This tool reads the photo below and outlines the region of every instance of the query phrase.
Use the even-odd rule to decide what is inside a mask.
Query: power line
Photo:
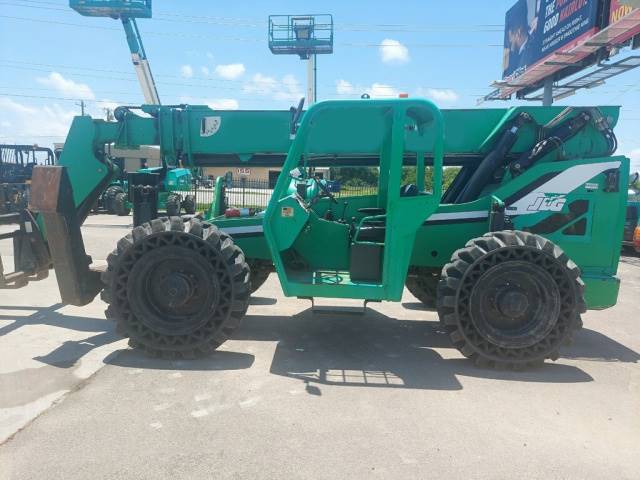
[[[168,32],[144,31],[145,35],[152,35],[168,37],[197,38],[206,38],[227,41],[233,41],[255,43],[263,43],[264,39],[240,37],[227,37],[214,35],[190,33],[178,32]],[[106,27],[94,25],[89,25],[45,19],[41,19],[4,15],[0,15],[0,18],[5,18],[15,20],[66,26],[71,26],[81,28],[117,31],[119,28]],[[414,48],[427,48],[431,49],[442,48],[448,49],[485,48],[503,48],[503,44],[444,44],[408,43],[404,46]],[[386,45],[378,43],[366,43],[340,42],[336,46],[366,48],[378,48]]]
[[[53,96],[36,95],[32,95],[9,93],[0,93],[0,97],[16,97],[21,98],[44,99],[53,100],[68,101],[77,102],[79,98],[69,98]],[[115,100],[106,100],[84,99],[85,102],[101,104],[106,104],[119,103],[125,105],[129,102],[123,102]]]
[[[335,30],[356,32],[373,31],[404,33],[452,32],[479,33],[490,32],[503,33],[504,24],[483,24],[449,25],[427,26],[402,23],[377,23],[373,24],[363,23],[336,22],[334,26]],[[188,23],[198,23],[225,26],[238,27],[265,28],[268,22],[264,19],[241,17],[230,17],[199,15],[189,15],[166,11],[155,12],[154,19],[162,21],[180,21]],[[52,2],[43,2],[28,0],[14,0],[14,2],[2,2],[2,4],[29,8],[61,11],[70,13],[69,8],[44,7],[40,5],[51,5],[55,7],[61,7],[61,4]],[[158,18],[159,16],[170,17],[166,19]]]

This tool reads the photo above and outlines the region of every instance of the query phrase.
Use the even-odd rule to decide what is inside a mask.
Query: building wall
[[[134,172],[141,168],[143,159],[146,163],[147,167],[156,167],[161,165],[160,158],[160,149],[156,146],[142,146],[137,149],[125,149],[111,148],[110,152],[112,157],[125,158],[125,168],[127,172]],[[55,143],[53,148],[63,150],[64,148],[64,143]]]
[[[158,147],[148,146],[142,146],[138,149],[119,149],[113,148],[111,151],[111,155],[115,157],[120,157],[125,159],[125,169],[129,172],[134,172],[142,167],[142,159],[146,162],[146,167],[155,167],[160,166],[160,151]]]
[[[214,178],[220,176],[224,176],[227,172],[231,172],[235,181],[243,178],[254,181],[268,182],[270,181],[275,182],[281,170],[280,168],[266,167],[204,167],[204,175]]]

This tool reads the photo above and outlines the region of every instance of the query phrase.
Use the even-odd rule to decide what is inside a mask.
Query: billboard
[[[609,19],[609,25],[614,24],[633,11],[636,7],[632,6],[631,2],[625,2],[621,0],[611,0],[611,3]]]
[[[546,57],[557,52],[570,49],[574,44],[586,37],[592,36],[598,29],[598,12],[600,0],[519,0],[506,14],[505,29],[503,67],[503,79],[512,79],[521,75],[529,68],[539,63]]]

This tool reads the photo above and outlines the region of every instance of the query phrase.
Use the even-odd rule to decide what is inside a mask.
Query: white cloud
[[[241,63],[233,63],[235,64],[217,65],[215,69],[215,72],[219,77],[230,80],[236,79],[243,75],[246,71],[245,66]]]
[[[220,99],[209,99],[203,102],[211,108],[217,110],[235,110],[239,109],[239,104],[238,100],[230,98],[224,98]]]
[[[201,72],[205,77],[209,77],[211,73],[209,68],[205,66],[202,66],[201,68]]]
[[[0,98],[0,110],[3,114],[3,120],[0,124],[0,143],[31,143],[36,142],[42,145],[49,145],[55,142],[63,142],[67,135],[71,124],[74,117],[80,115],[80,107],[71,102],[45,104],[38,102],[37,104],[21,103],[8,98]],[[86,113],[96,119],[100,119],[105,117],[104,107],[113,109],[120,104],[109,100],[90,101],[86,107]]]
[[[276,92],[275,96],[275,100],[299,101],[304,95],[302,86],[294,76],[290,74],[286,74],[282,79],[281,84],[281,88]]]
[[[64,78],[59,72],[52,72],[46,77],[37,78],[37,82],[43,85],[53,89],[57,92],[67,97],[85,100],[90,100],[95,99],[95,95],[89,86],[85,84],[75,82]]]
[[[182,65],[180,69],[181,75],[183,78],[188,79],[192,78],[194,75],[193,67],[190,65]]]
[[[349,95],[354,93],[355,91],[353,84],[343,79],[341,79],[336,82],[336,92],[341,95]]]
[[[428,88],[430,89],[419,88],[416,93],[418,97],[419,96],[426,97],[442,103],[453,103],[458,101],[460,97],[458,93],[451,89],[438,89]]]
[[[277,80],[276,78],[264,75],[259,72],[252,76],[251,80],[245,83],[243,89],[245,93],[271,97],[276,100],[289,101],[298,102],[304,95],[303,88],[297,79],[293,75],[289,74],[283,76],[281,80]]]
[[[360,96],[366,93],[372,98],[397,98],[400,93],[398,89],[390,85],[378,82],[376,82],[370,85],[355,85],[348,81],[343,79],[336,81],[336,94],[344,96]]]
[[[239,109],[239,100],[232,98],[218,98],[196,97],[185,95],[179,97],[179,102],[182,103],[192,105],[206,105],[213,109],[220,110],[235,110]]]
[[[371,98],[397,98],[400,92],[397,89],[390,85],[379,83],[373,83],[370,87],[366,88],[365,92],[370,95]]]
[[[9,119],[11,130],[2,130],[2,141],[21,143],[30,143],[39,138],[40,142],[44,144],[50,142],[61,141],[66,137],[73,117],[79,114],[77,107],[73,108],[63,107],[58,104],[40,105],[36,107],[20,103],[7,98],[0,98],[0,110],[5,118]],[[42,140],[41,135],[52,135],[53,137]],[[3,122],[2,128],[7,128]]]
[[[382,62],[393,64],[403,64],[409,62],[410,57],[408,48],[399,41],[391,39],[384,39],[379,48],[379,52]]]
[[[257,73],[252,76],[251,80],[244,85],[243,90],[247,93],[256,93],[266,95],[272,94],[276,89],[278,85],[278,82],[275,78],[264,75],[260,73]]]

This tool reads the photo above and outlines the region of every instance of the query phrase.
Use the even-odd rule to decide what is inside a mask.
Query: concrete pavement
[[[104,359],[114,352],[126,346],[126,342],[115,334],[113,325],[104,319],[105,304],[98,299],[82,308],[61,305],[54,272],[49,277],[19,290],[0,290],[0,444],[70,392],[74,390],[104,365]],[[131,222],[131,217],[90,216],[83,230],[87,252],[92,255],[97,265],[104,264],[108,251],[126,231]],[[0,241],[0,250],[7,271],[13,268],[12,248],[9,240]]]
[[[423,310],[407,292],[403,304],[373,304],[365,316],[311,315],[308,302],[283,298],[274,275],[255,295],[247,317],[233,339],[208,360],[168,361],[146,359],[119,342],[102,316],[99,299],[84,309],[57,308],[53,283],[41,283],[11,294],[11,305],[0,308],[0,413],[11,408],[14,415],[33,416],[32,402],[60,401],[0,447],[0,478],[19,479],[156,478],[497,478],[635,479],[640,468],[640,387],[638,319],[640,284],[640,258],[625,258],[619,270],[623,280],[620,302],[613,310],[585,314],[585,327],[559,361],[529,372],[501,372],[475,368],[465,361],[437,328],[436,314]],[[102,258],[123,230],[115,227],[85,226],[89,249],[95,258]],[[38,308],[26,309],[36,298]]]

